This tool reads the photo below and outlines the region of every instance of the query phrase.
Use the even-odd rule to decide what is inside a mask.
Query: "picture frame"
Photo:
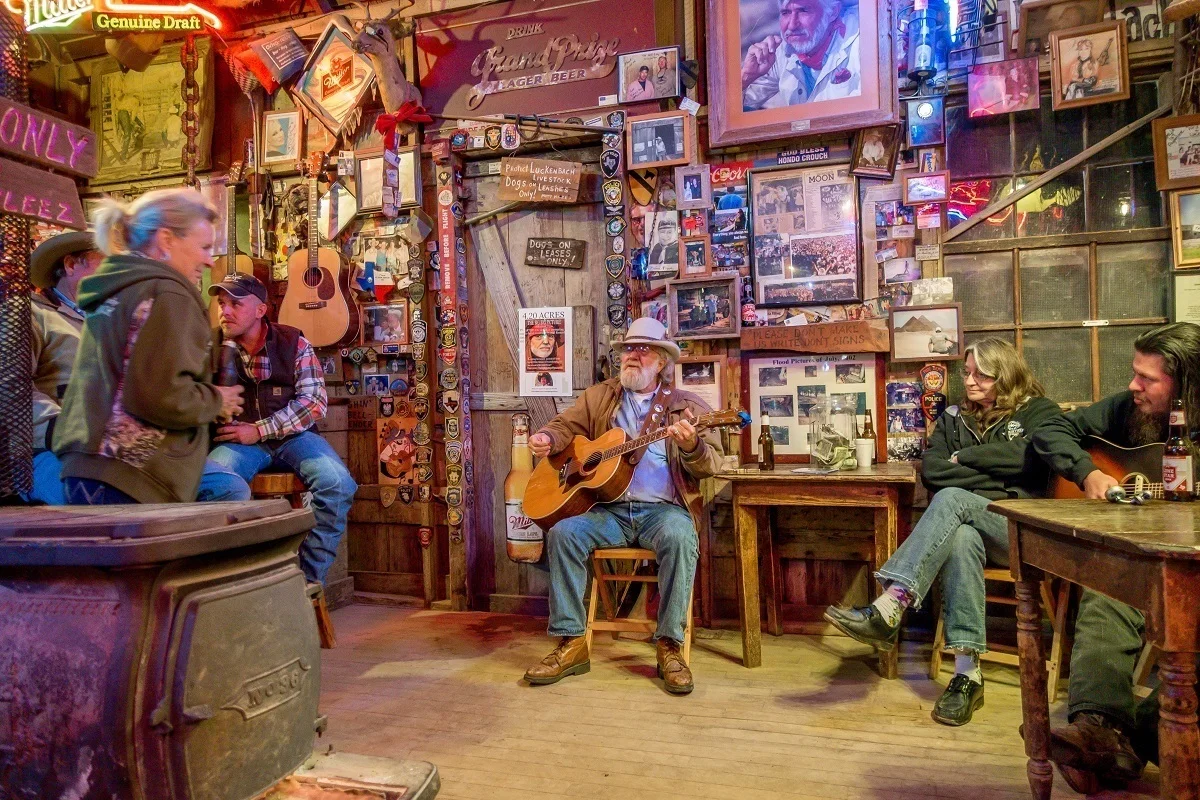
[[[726,407],[725,395],[724,356],[683,356],[675,362],[675,384],[677,388],[697,395],[716,411]]]
[[[711,241],[709,235],[681,236],[679,242],[679,278],[692,278],[707,277],[712,275]]]
[[[1200,268],[1200,188],[1195,189],[1172,191],[1170,195],[1171,217],[1171,228],[1175,268],[1179,270]]]
[[[962,359],[965,346],[962,322],[961,302],[941,305],[908,306],[890,308],[889,325],[892,340],[891,357],[892,362],[915,362],[950,361]]]
[[[670,111],[627,118],[626,123],[627,169],[638,170],[692,163],[695,159],[696,147],[696,129],[694,116],[684,111]]]
[[[678,166],[675,170],[676,208],[681,210],[709,209],[713,203],[712,197],[711,176],[709,164]]]
[[[1018,22],[1015,34],[1017,55],[1021,57],[1030,56],[1041,56],[1048,52],[1050,45],[1049,37],[1052,32],[1062,31],[1098,23],[1103,19],[1108,0],[1024,0],[1019,3]]]
[[[856,176],[892,179],[895,172],[896,162],[901,142],[900,125],[887,125],[862,129],[855,135],[852,153],[850,172]]]
[[[409,345],[408,300],[402,300],[385,304],[370,304],[361,306],[360,346],[369,347],[388,345]]]
[[[398,159],[398,185],[396,189],[396,206],[402,208],[419,207],[422,202],[422,191],[423,187],[420,164],[420,146],[415,146],[396,148]]]
[[[292,110],[264,112],[262,122],[262,153],[260,163],[264,166],[283,165],[294,169],[301,160],[302,127],[299,110]]]
[[[381,212],[383,207],[384,169],[384,160],[382,147],[355,151],[355,192],[358,203],[358,215],[368,215]]]
[[[945,144],[945,127],[944,96],[911,99],[906,101],[906,118],[905,123],[907,147],[910,149]]]
[[[967,73],[968,107],[968,116],[974,118],[1038,109],[1040,105],[1039,76],[1039,59],[1035,56],[975,65]]]
[[[355,32],[343,18],[334,17],[326,27],[313,48],[294,86],[289,90],[294,99],[335,136],[340,136],[356,117],[356,113],[375,84],[376,76],[372,65],[366,56],[354,49]]]
[[[672,339],[677,341],[706,339],[735,338],[739,336],[741,324],[739,278],[737,272],[719,277],[674,280],[667,283],[668,303],[668,328]]]
[[[782,35],[777,4],[772,0],[707,0],[706,58],[708,67],[709,143],[713,147],[850,130],[898,122],[892,4],[879,0],[863,0],[841,4],[840,19],[825,21],[825,31],[833,34],[814,37],[820,42],[823,67],[812,92],[801,92],[776,65],[775,58],[763,59],[763,73],[753,81],[743,86],[742,66],[751,51]]]
[[[1152,120],[1152,133],[1155,161],[1156,186],[1160,191],[1164,191],[1200,185],[1200,113],[1178,117],[1174,116]]]
[[[620,54],[618,58],[618,103],[623,105],[633,103],[655,101],[678,97],[682,94],[679,70],[681,48],[677,45]],[[640,81],[640,72],[646,69],[646,81]]]
[[[905,175],[902,184],[902,200],[905,205],[909,205],[946,202],[949,198],[950,184],[950,174],[948,170],[930,172],[921,172]]]
[[[1130,89],[1126,24],[1122,21],[1109,21],[1067,30],[1050,32],[1052,103],[1055,111],[1123,100],[1130,98]],[[1084,54],[1088,53],[1087,59],[1096,64],[1096,74],[1081,80],[1072,80],[1071,76]],[[1106,62],[1099,56],[1116,48],[1115,57],[1111,54]]]

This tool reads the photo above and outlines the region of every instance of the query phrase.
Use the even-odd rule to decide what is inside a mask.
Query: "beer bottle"
[[[511,468],[504,482],[504,491],[506,526],[506,547],[509,558],[514,561],[535,563],[541,560],[544,546],[544,535],[542,530],[525,515],[522,505],[526,487],[533,469],[533,456],[529,444],[529,414],[517,413],[512,416],[513,437],[511,452]]]
[[[859,438],[865,438],[874,439],[876,435],[873,426],[871,410],[868,408],[865,412],[865,419],[863,428]]]
[[[770,430],[769,415],[763,414],[761,418],[761,428],[759,440],[760,458],[759,466],[761,470],[766,471],[774,470],[775,466],[774,455],[774,444]]]
[[[218,363],[218,371],[214,381],[217,386],[236,386],[239,382],[237,363],[239,356],[236,343],[232,340],[225,340],[222,345]]]
[[[1170,430],[1163,457],[1163,496],[1166,501],[1193,501],[1195,489],[1193,463],[1188,425],[1182,401],[1177,398],[1173,403],[1169,418]]]

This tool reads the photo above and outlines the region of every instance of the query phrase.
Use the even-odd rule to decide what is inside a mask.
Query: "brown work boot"
[[[664,688],[671,694],[686,694],[691,692],[694,687],[693,677],[690,669],[683,659],[679,644],[667,638],[659,638],[657,642],[657,667],[658,675],[664,682]]]
[[[1099,787],[1122,788],[1129,782],[1140,777],[1144,768],[1144,762],[1135,752],[1126,734],[1116,725],[1101,714],[1081,711],[1066,727],[1052,729],[1050,735],[1050,759],[1056,764],[1069,784],[1081,793],[1096,792]]]
[[[523,678],[532,685],[546,685],[554,683],[569,675],[586,674],[590,669],[590,661],[586,635],[576,637],[562,637],[555,650],[538,663],[527,670]]]

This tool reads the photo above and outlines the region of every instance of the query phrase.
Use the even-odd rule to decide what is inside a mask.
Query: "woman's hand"
[[[218,417],[218,421],[225,422],[231,420],[242,412],[244,406],[242,397],[244,389],[240,384],[233,386],[221,386],[215,387],[222,397],[222,405]]]

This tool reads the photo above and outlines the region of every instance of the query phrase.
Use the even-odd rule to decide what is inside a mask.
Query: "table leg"
[[[1160,694],[1159,751],[1163,789],[1162,796],[1167,800],[1197,800],[1200,796],[1200,733],[1197,728],[1197,696],[1194,686],[1196,678],[1195,654],[1184,652],[1163,652],[1159,659],[1159,670],[1163,683],[1163,690]]]
[[[757,511],[738,502],[735,487],[734,510],[735,563],[737,568],[737,583],[739,610],[742,631],[743,665],[750,668],[761,666],[761,628],[757,542]]]
[[[898,532],[898,494],[895,489],[889,489],[888,504],[883,507],[876,507],[874,514],[874,561],[871,567],[873,571],[878,570],[891,556],[895,550]],[[898,646],[887,652],[879,651],[879,669],[881,677],[888,679],[896,679],[898,675]],[[882,592],[882,584],[877,588]],[[868,575],[868,588],[871,582]]]
[[[762,558],[763,579],[767,620],[766,631],[775,637],[783,634],[781,619],[781,586],[780,563],[773,546],[773,529],[771,523],[771,509],[767,507],[756,507],[758,526],[758,536]]]
[[[1040,573],[1022,564],[1022,579],[1016,582],[1018,643],[1025,749],[1028,756],[1027,773],[1033,797],[1037,800],[1050,800],[1053,774],[1049,754],[1049,711],[1045,654],[1042,633],[1042,611],[1040,599]]]

